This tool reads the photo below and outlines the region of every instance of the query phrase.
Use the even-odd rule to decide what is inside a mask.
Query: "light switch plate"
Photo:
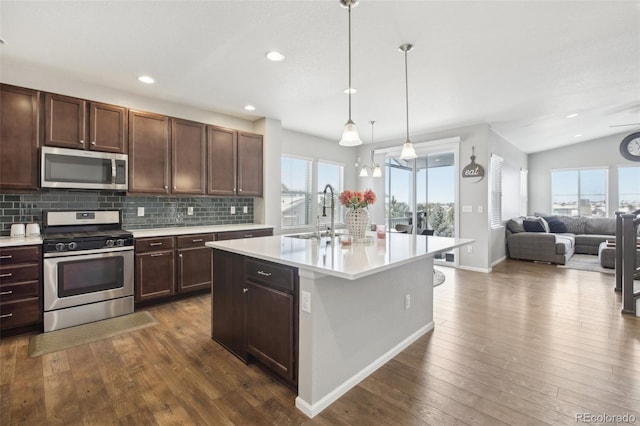
[[[248,212],[248,206],[243,206],[243,213],[247,214]]]
[[[462,210],[465,213],[469,213],[473,212],[473,207],[470,205],[463,205]]]
[[[231,206],[230,209],[230,214],[234,215],[236,212],[236,210],[235,206]]]
[[[187,215],[192,215],[194,214],[194,210],[192,206],[189,206],[187,209]]]
[[[137,216],[139,217],[143,217],[145,215],[145,211],[144,207],[138,207],[137,210]]]

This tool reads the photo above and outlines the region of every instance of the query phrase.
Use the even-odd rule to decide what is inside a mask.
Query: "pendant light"
[[[348,87],[349,107],[349,117],[344,128],[341,140],[339,141],[339,145],[344,146],[354,146],[361,145],[362,141],[359,136],[357,129],[351,118],[351,97],[353,92],[351,82],[351,8],[356,6],[360,2],[357,0],[340,0],[341,6],[348,9],[348,38],[349,66],[348,77],[349,83]]]
[[[408,74],[407,57],[407,53],[413,49],[413,45],[407,43],[400,46],[399,49],[400,51],[404,52],[405,64],[405,71],[406,93],[406,140],[402,148],[400,159],[405,160],[415,159],[417,156],[414,148],[409,138],[409,112],[408,89]]]
[[[375,163],[375,159],[374,157],[375,153],[374,149],[370,150],[371,161],[370,165],[363,165],[360,172],[359,177],[369,177],[368,169],[371,169],[372,173],[372,177],[381,177],[382,175],[381,169],[379,165]],[[372,146],[374,143],[374,127],[375,121],[370,121],[371,125],[371,140]]]

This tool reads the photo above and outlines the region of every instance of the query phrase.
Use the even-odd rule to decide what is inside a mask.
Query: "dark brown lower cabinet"
[[[178,293],[184,293],[206,289],[210,289],[212,284],[212,252],[211,248],[205,246],[205,243],[215,240],[213,234],[197,234],[180,236],[176,237],[177,255],[177,289]]]
[[[0,249],[0,330],[5,330],[17,327],[36,324],[42,322],[41,279],[41,246],[25,246],[23,247],[4,247]]]
[[[220,343],[245,362],[257,361],[282,379],[293,388],[297,387],[298,332],[298,276],[296,268],[246,257],[220,250],[214,250],[214,280],[212,302],[212,338]]]
[[[175,295],[175,265],[174,250],[172,250],[157,251],[135,255],[135,301],[138,302]]]

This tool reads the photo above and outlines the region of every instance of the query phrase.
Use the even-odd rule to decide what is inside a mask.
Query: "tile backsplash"
[[[44,190],[38,193],[10,194],[0,194],[0,235],[9,236],[11,223],[27,223],[36,222],[42,224],[42,210],[81,210],[85,209],[98,210],[117,209],[123,211],[123,228],[130,229],[176,227],[228,224],[253,223],[253,198],[219,197],[182,197],[160,196],[139,196],[127,195],[123,192],[103,191],[57,190]],[[144,217],[137,217],[138,207],[144,207]],[[236,214],[230,214],[231,205],[236,207]],[[188,207],[193,207],[193,215],[187,215]],[[248,213],[242,213],[245,205],[248,209]]]

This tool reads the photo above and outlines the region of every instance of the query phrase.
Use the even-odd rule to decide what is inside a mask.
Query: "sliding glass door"
[[[411,233],[448,237],[457,237],[457,187],[458,183],[457,150],[456,146],[420,147],[416,149],[418,156],[415,160],[401,160],[398,153],[389,153],[386,158],[385,207],[385,218],[387,226],[391,229],[405,230],[409,228]],[[457,264],[455,253],[453,251],[438,256],[442,262]]]

